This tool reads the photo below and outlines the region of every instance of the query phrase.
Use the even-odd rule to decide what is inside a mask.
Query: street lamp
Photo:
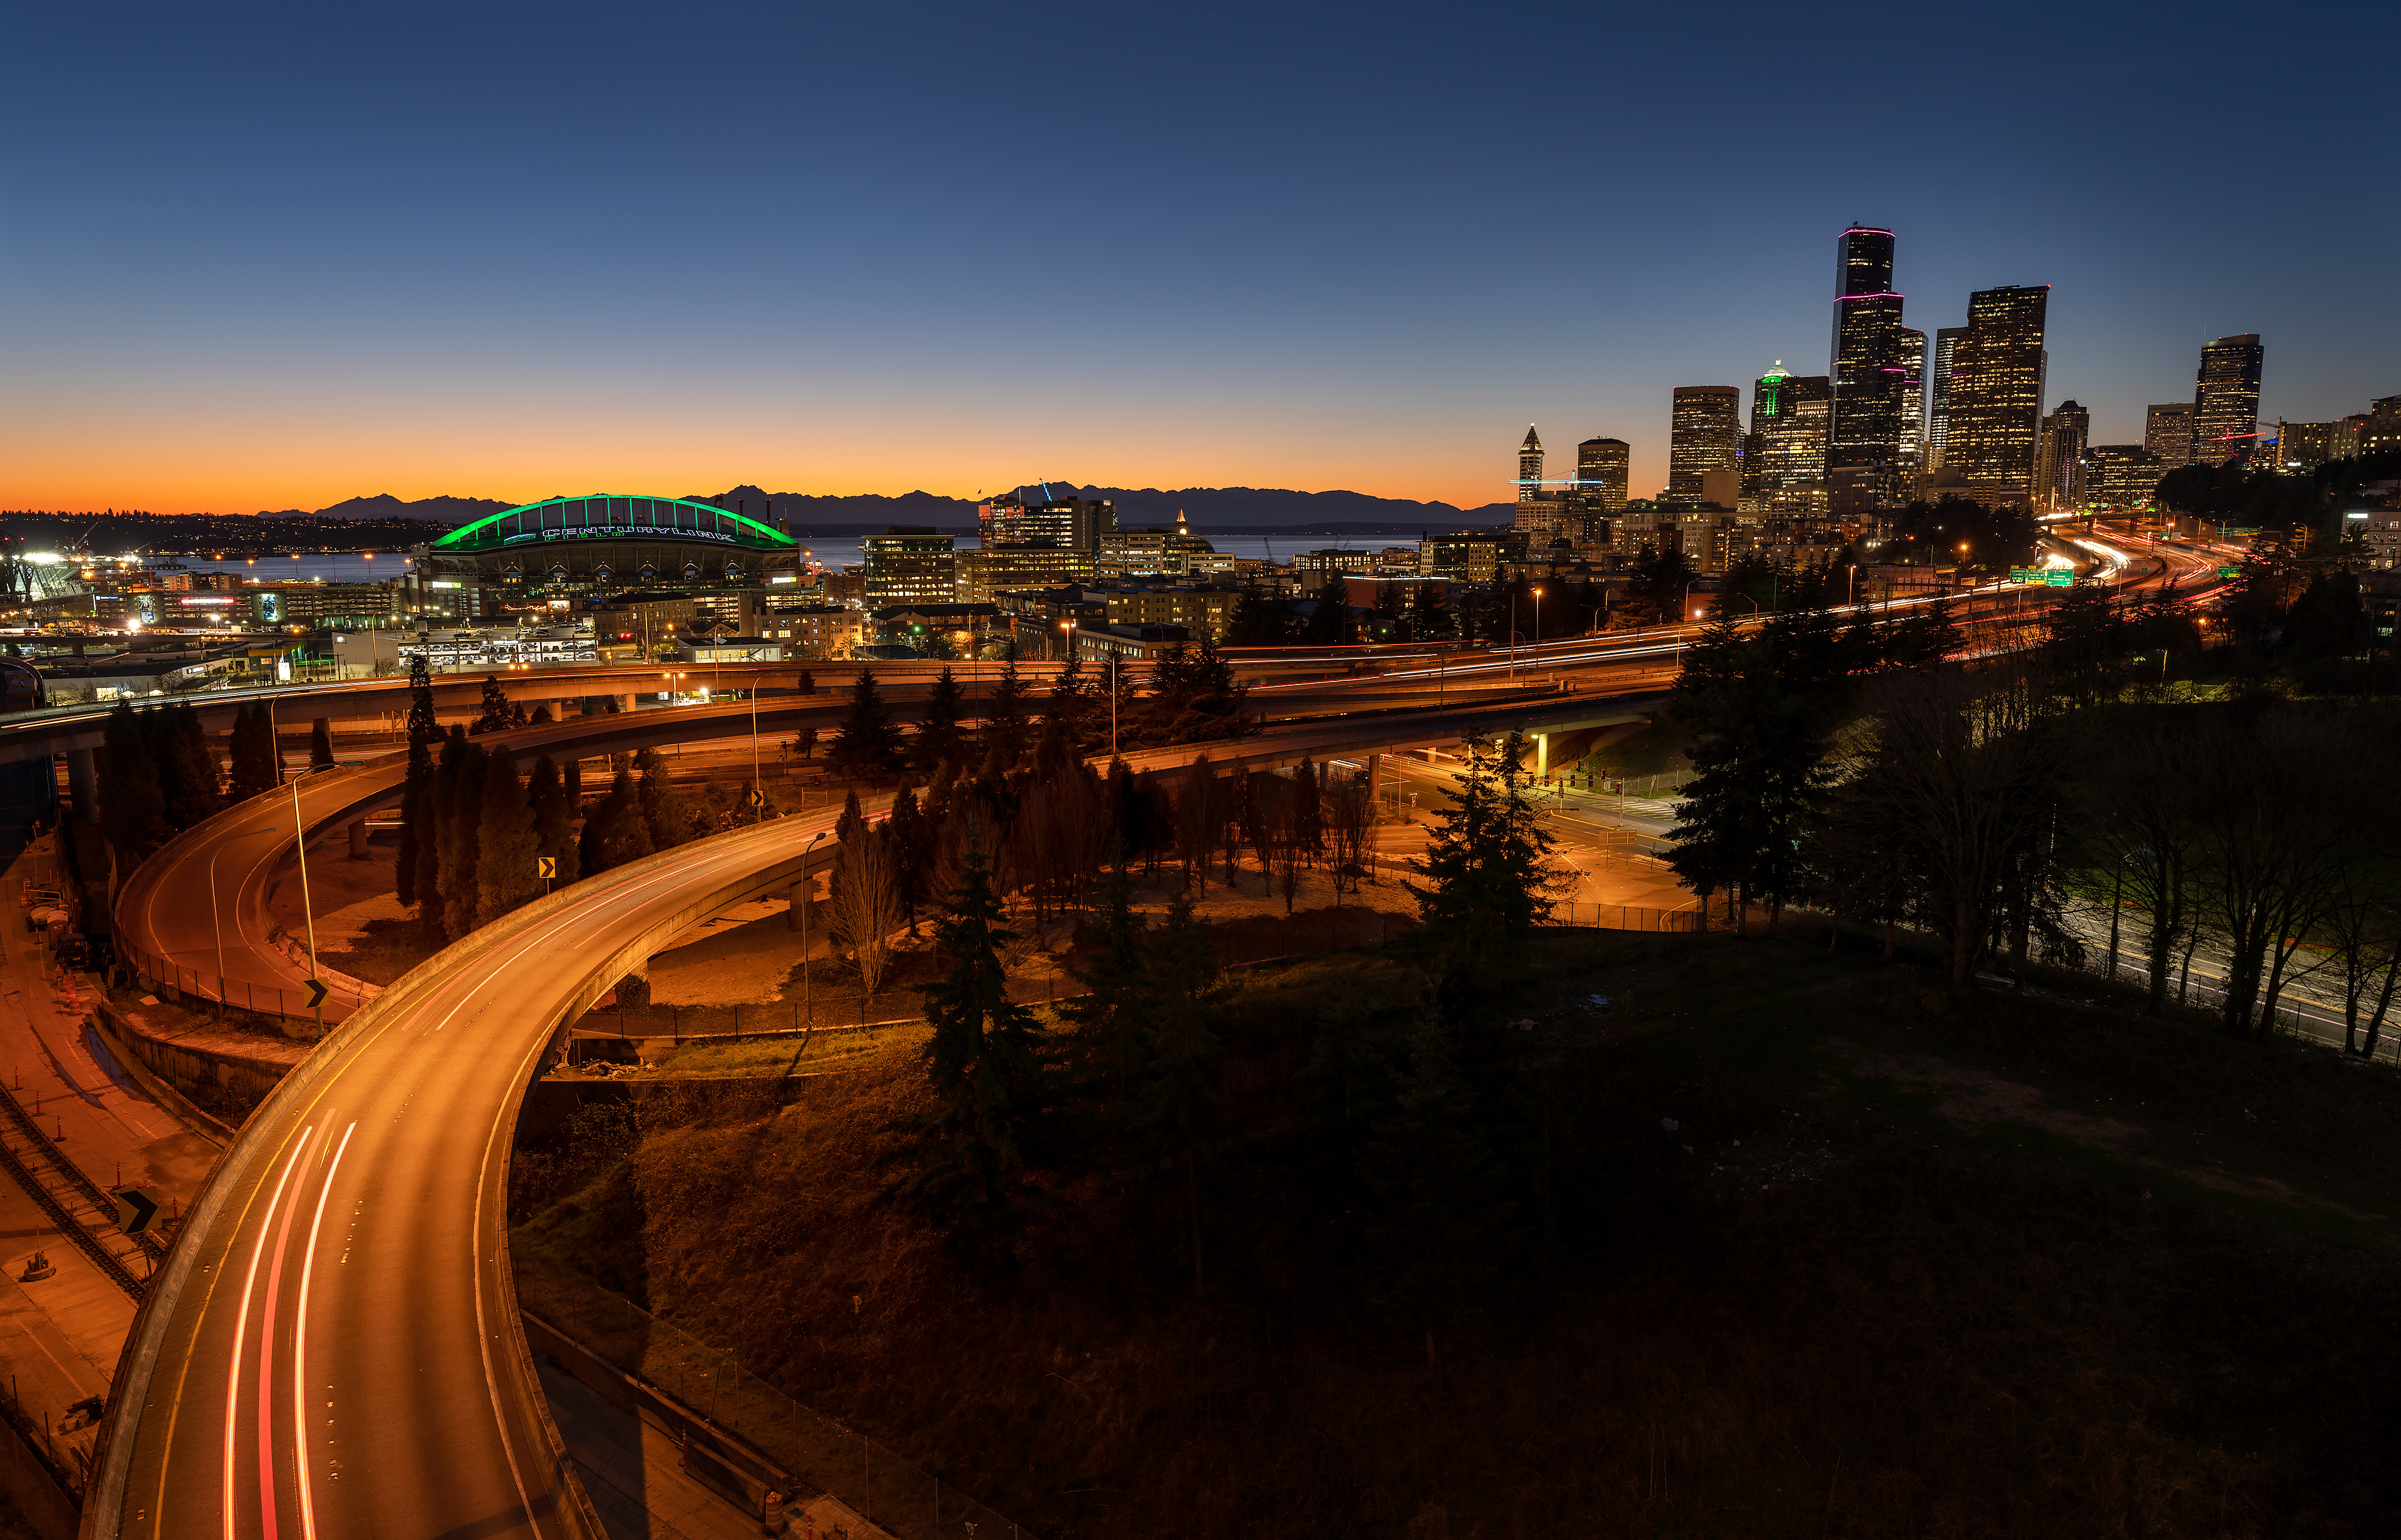
[[[1540,621],[1540,601],[1544,594],[1544,588],[1539,585],[1533,585],[1530,590],[1534,605],[1533,640],[1538,647],[1541,639]]]
[[[812,903],[815,878],[807,872],[807,858],[816,843],[827,837],[827,832],[821,830],[804,845],[800,887],[802,912],[803,967],[804,1014],[804,1024],[813,1027],[813,1008],[810,997],[809,969],[810,944],[808,935],[808,913]],[[799,1060],[796,1052],[795,1066]]]

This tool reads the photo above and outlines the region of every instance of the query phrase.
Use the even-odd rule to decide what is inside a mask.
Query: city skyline
[[[2050,284],[2050,395],[2086,403],[2094,443],[2138,442],[2147,406],[2188,396],[2202,344],[2257,333],[2271,349],[2258,415],[2324,421],[2391,392],[2401,319],[2376,304],[2393,216],[2371,203],[2313,232],[2301,282],[2285,238],[2231,217],[2202,239],[2175,212],[2256,185],[2298,206],[2347,205],[2341,157],[2286,153],[2370,132],[2364,101],[2311,89],[2308,51],[2277,34],[2256,40],[2249,88],[2279,134],[2187,169],[2147,159],[2147,136],[2179,111],[2211,33],[2098,16],[2073,61],[1941,19],[1894,29],[1884,44],[1894,76],[1936,73],[1962,91],[2004,79],[2065,124],[2037,138],[2077,149],[2092,173],[2062,186],[2045,159],[1929,122],[1886,155],[1714,200],[1698,173],[1742,142],[1741,113],[1694,128],[1679,86],[1643,63],[1693,56],[1702,23],[1539,12],[1506,30],[1406,8],[1365,38],[1332,13],[1286,20],[1276,60],[1242,49],[1240,26],[1165,50],[1154,23],[1016,29],[966,12],[939,29],[872,17],[720,17],[657,37],[632,12],[602,13],[569,45],[529,20],[498,19],[460,49],[445,20],[208,26],[167,11],[127,32],[73,14],[38,18],[24,37],[26,103],[0,205],[26,239],[0,257],[15,302],[0,321],[0,506],[237,512],[323,505],[370,492],[528,499],[583,485],[777,485],[823,493],[974,493],[1054,467],[1101,485],[1330,488],[1477,507],[1512,500],[1489,446],[1529,421],[1627,442],[1637,496],[1666,485],[1671,390],[1820,368],[1828,239],[1852,221],[1900,232],[1898,288],[1929,343],[1979,290]],[[1794,19],[1763,12],[1709,49],[1722,100],[1785,96],[1839,52]],[[985,82],[1015,72],[1145,82],[1116,133],[983,110]],[[1606,103],[1523,89],[1517,42],[1530,26],[1568,49],[1605,34],[1627,78]],[[1489,178],[1506,165],[1565,195],[1523,234],[1500,237]],[[595,94],[707,102],[706,112],[563,118],[547,108],[570,78]],[[1338,40],[1354,65],[1330,86],[1281,62]],[[724,88],[733,60],[761,71],[806,71],[808,89]],[[845,60],[910,56],[906,82],[859,78]],[[2147,198],[2126,199],[2110,165],[2143,163]]]

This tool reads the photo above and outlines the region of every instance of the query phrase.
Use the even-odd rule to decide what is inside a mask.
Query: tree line
[[[1670,714],[1695,764],[1668,860],[1704,900],[1722,892],[1737,916],[1794,902],[1884,929],[1887,953],[1904,925],[1934,939],[1952,988],[1994,966],[2022,977],[2034,962],[2085,967],[2101,951],[2140,958],[2149,1011],[2188,999],[2196,952],[2222,974],[2217,1016],[2236,1035],[2264,1032],[2300,975],[2331,979],[2343,997],[2353,1049],[2371,1054],[2401,979],[2401,845],[2372,812],[2375,783],[2401,742],[2401,718],[2382,705],[2290,701],[2270,689],[2194,701],[2161,683],[2154,657],[2199,647],[2191,618],[2164,596],[2132,604],[2080,587],[2051,612],[2043,642],[2017,655],[1969,665],[1928,658],[1864,665],[1831,625],[1811,614],[1780,617],[1749,635],[1722,620],[1710,626],[1680,680]]]
[[[1575,1221],[1575,1204],[1548,1198],[1560,1145],[1545,1135],[1545,1044],[1480,1008],[1516,968],[1561,881],[1531,799],[1522,738],[1472,745],[1461,789],[1438,821],[1412,891],[1429,928],[1408,959],[1347,970],[1323,990],[1249,995],[1222,975],[1187,887],[1155,925],[1132,909],[1132,862],[1113,861],[1101,877],[1078,975],[1086,993],[1060,1007],[1055,1027],[1007,996],[1006,961],[1014,944],[984,831],[972,826],[935,921],[936,977],[922,989],[932,1033],[921,1052],[926,1100],[894,1124],[893,1194],[959,1246],[1004,1263],[1045,1224],[1122,1226],[1158,1262],[1182,1268],[1197,1292],[1228,1271],[1288,1265],[1304,1255],[1381,1310],[1424,1329],[1449,1332],[1482,1305],[1495,1277],[1556,1247]]]

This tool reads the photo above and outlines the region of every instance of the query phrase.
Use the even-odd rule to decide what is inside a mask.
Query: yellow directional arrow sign
[[[120,1231],[129,1236],[139,1235],[150,1230],[164,1205],[163,1197],[157,1189],[147,1186],[112,1189]]]
[[[322,981],[313,977],[304,981],[309,993],[306,1004],[311,1009],[320,1008],[329,994],[329,987]]]
[[[556,875],[556,858],[548,856],[537,856],[536,860],[536,874],[539,879],[555,879]]]

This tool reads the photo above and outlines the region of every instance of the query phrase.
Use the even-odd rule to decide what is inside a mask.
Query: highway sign
[[[2012,583],[2037,583],[2042,581],[2042,569],[2032,567],[2014,566],[2010,569],[2009,581]]]
[[[2240,576],[2242,570],[2239,566],[2227,565],[2217,568],[2217,575],[2221,578],[2234,578]]]
[[[148,1231],[164,1205],[164,1199],[157,1189],[146,1187],[114,1189],[111,1195],[115,1201],[119,1229],[130,1237]]]
[[[536,874],[539,879],[555,879],[556,875],[556,858],[548,856],[537,856],[536,860]]]
[[[329,994],[329,987],[322,981],[313,977],[304,981],[309,993],[307,1003],[310,1009],[320,1008]]]
[[[2045,570],[2044,584],[2050,586],[2069,586],[2073,584],[2075,575],[2072,570],[2067,568],[2053,568]]]

